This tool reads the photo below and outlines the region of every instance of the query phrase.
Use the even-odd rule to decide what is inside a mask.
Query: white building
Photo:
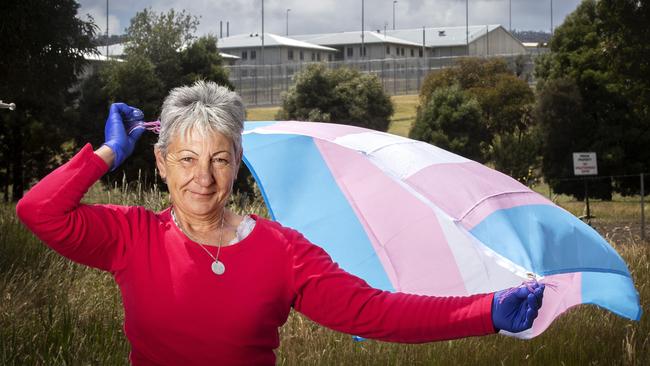
[[[362,42],[362,31],[347,32],[318,34],[309,34],[292,36],[292,38],[311,43],[333,48],[338,51],[334,56],[334,61],[351,61],[365,59],[376,59],[397,58],[422,57],[422,45],[412,41],[390,36],[379,31],[367,31],[363,32],[363,42]],[[365,47],[365,55],[363,54],[362,43]]]
[[[425,45],[427,50],[427,57],[442,57],[463,56],[467,55],[474,56],[507,55],[526,54],[526,49],[520,41],[500,25],[475,25],[467,27],[445,27],[390,30],[386,32],[390,36]]]
[[[260,34],[242,34],[219,39],[217,43],[219,50],[240,57],[236,64],[241,65],[268,65],[332,60],[337,50],[332,48],[310,43],[269,33],[265,33],[264,42],[264,59],[262,62],[262,40]]]

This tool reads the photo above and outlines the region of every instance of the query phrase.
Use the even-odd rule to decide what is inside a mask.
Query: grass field
[[[76,265],[47,249],[17,221],[13,205],[1,204],[0,209],[0,324],[0,365],[126,365],[129,348],[122,331],[123,317],[119,292],[108,274]],[[497,335],[417,345],[394,344],[374,341],[354,342],[349,335],[341,334],[319,326],[294,312],[281,330],[281,345],[277,352],[279,365],[450,365],[502,364],[509,365],[650,365],[650,322],[645,315],[640,322],[629,321],[592,306],[581,306],[564,315],[542,335],[530,341],[523,341]],[[650,305],[650,242],[641,243],[637,238],[631,236],[613,244],[629,265],[645,309]],[[138,185],[107,190],[96,184],[87,197],[86,202],[118,202],[142,205],[158,210],[167,204],[166,196],[158,191],[143,192]],[[236,209],[265,215],[263,203],[257,200]]]

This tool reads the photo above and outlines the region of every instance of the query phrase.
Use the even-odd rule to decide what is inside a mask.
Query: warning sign
[[[591,175],[598,175],[597,166],[596,152],[577,152],[573,154],[574,174],[578,176]]]

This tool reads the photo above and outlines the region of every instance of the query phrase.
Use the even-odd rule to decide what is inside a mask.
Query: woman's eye
[[[183,162],[186,163],[190,163],[195,159],[191,157],[184,157],[180,159],[182,163]]]
[[[214,158],[213,161],[213,163],[221,165],[225,165],[229,164],[229,163],[228,159],[220,158]]]

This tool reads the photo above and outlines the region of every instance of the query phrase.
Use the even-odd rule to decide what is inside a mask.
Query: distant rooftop
[[[434,27],[424,28],[425,33],[424,40],[427,47],[439,47],[460,46],[473,41],[485,35],[487,30],[490,32],[498,28],[502,28],[501,25],[492,24],[494,25],[472,25],[466,30],[466,26],[446,27]],[[402,39],[422,45],[423,39],[423,28],[408,29],[388,30],[387,34],[393,37]],[[467,40],[467,30],[469,31],[469,37]]]
[[[106,46],[98,46],[97,49],[101,55],[91,55],[85,56],[87,60],[101,61],[114,60],[124,55],[124,51],[128,42],[119,43],[108,46],[109,56],[106,56]],[[237,56],[222,52],[219,52],[220,56],[226,59],[239,59],[239,57]],[[179,50],[186,48],[183,45]]]
[[[333,46],[351,44],[362,44],[361,31],[352,31],[350,32],[314,34],[309,34],[290,36],[293,38],[299,40],[317,44]],[[391,36],[387,34],[375,31],[364,31],[364,44],[385,43],[412,46],[420,46],[423,44],[407,40]]]
[[[321,50],[324,51],[336,51],[335,49],[291,38],[285,37],[270,33],[265,33],[264,44],[265,42],[265,47],[284,46],[297,48]],[[256,33],[254,34],[243,34],[222,38],[218,40],[217,45],[219,49],[245,48],[256,47],[261,47],[262,43],[261,36]]]

